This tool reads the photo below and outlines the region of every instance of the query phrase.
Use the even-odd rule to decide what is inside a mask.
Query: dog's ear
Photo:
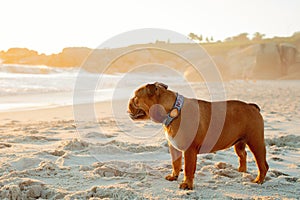
[[[156,85],[154,84],[147,84],[146,87],[146,91],[149,96],[153,96],[155,94],[158,89]]]
[[[167,85],[163,83],[157,82],[153,83],[158,86],[162,87],[166,89],[168,89],[168,85]]]

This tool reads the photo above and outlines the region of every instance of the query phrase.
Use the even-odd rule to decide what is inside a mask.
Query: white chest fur
[[[184,148],[180,145],[180,141],[176,141],[179,139],[175,137],[176,138],[171,137],[168,133],[167,129],[165,129],[165,136],[169,143],[176,149],[180,151],[184,151]]]

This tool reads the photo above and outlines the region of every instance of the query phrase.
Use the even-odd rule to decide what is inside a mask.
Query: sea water
[[[143,84],[159,81],[167,83],[174,86],[181,86],[185,81],[179,74],[169,72],[156,74],[137,72],[139,73],[113,74],[104,74],[90,73],[79,68],[59,68],[43,66],[17,65],[8,65],[2,64],[0,67],[0,112],[15,110],[21,110],[36,109],[46,107],[53,107],[69,105],[76,103],[89,103],[121,99],[127,99],[133,95],[133,91]],[[78,87],[78,84],[84,84],[84,87]],[[91,99],[87,93],[92,94],[93,98]],[[74,90],[84,90],[80,92]]]

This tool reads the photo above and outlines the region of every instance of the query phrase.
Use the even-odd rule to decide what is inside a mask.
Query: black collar
[[[181,110],[184,103],[184,97],[181,95],[177,93],[176,96],[176,101],[175,101],[173,106],[171,110],[168,114],[166,119],[163,122],[164,126],[169,126],[172,121],[179,116]]]

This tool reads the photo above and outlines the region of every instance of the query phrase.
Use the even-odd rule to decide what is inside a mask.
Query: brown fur
[[[266,161],[266,150],[264,140],[264,124],[259,107],[255,104],[249,104],[239,101],[207,102],[207,101],[185,98],[183,107],[179,116],[173,120],[171,124],[165,128],[169,142],[169,147],[172,160],[172,165],[173,169],[171,174],[166,176],[167,180],[172,181],[177,180],[182,164],[182,154],[184,154],[184,179],[180,186],[181,189],[193,189],[193,181],[196,168],[197,154],[213,152],[234,146],[234,149],[239,159],[239,166],[238,171],[242,172],[246,172],[246,154],[245,147],[248,146],[255,158],[258,169],[258,174],[256,178],[253,182],[258,183],[263,183],[269,167]],[[134,120],[142,120],[151,119],[161,122],[160,118],[171,110],[176,99],[176,93],[169,90],[163,85],[157,83],[153,84],[149,84],[140,88],[135,92],[135,96],[129,101],[129,111],[130,117]],[[157,104],[164,108],[163,113],[155,114],[148,111]],[[154,112],[162,112],[161,109],[154,109]],[[155,116],[161,117],[155,120]],[[212,110],[217,114],[213,115]],[[222,119],[222,112],[224,116]]]

